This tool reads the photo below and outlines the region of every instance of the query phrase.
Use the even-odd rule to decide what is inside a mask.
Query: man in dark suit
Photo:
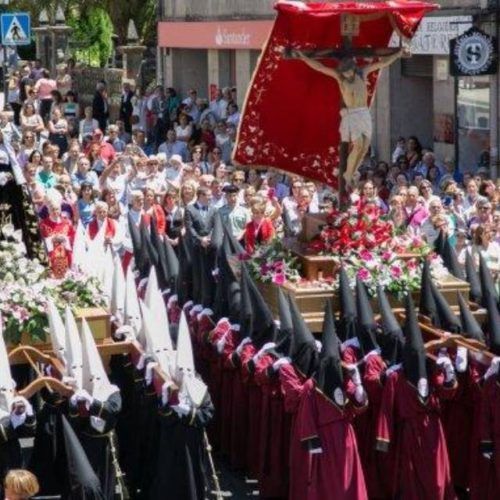
[[[209,265],[214,261],[211,258],[211,236],[214,226],[217,209],[210,205],[212,195],[211,190],[207,187],[200,187],[197,191],[197,201],[185,208],[185,220],[186,236],[191,246],[193,254],[193,300],[196,305],[200,304],[206,307],[211,307],[210,299],[205,292],[213,281],[212,270]]]
[[[127,133],[131,133],[132,129],[131,120],[133,109],[132,99],[134,94],[129,83],[123,83],[123,91],[121,97],[119,116],[119,119],[123,121],[124,125],[124,128]]]
[[[106,131],[109,114],[109,108],[106,85],[104,81],[101,81],[97,83],[92,105],[93,113],[93,118],[98,121],[99,127],[102,131]]]

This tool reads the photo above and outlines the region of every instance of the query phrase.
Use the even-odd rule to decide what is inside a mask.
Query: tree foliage
[[[25,11],[31,13],[34,27],[38,24],[39,13],[44,9],[54,13],[58,5],[62,7],[68,20],[82,18],[85,25],[89,13],[94,12],[96,8],[102,10],[108,14],[115,32],[118,36],[118,44],[126,44],[127,27],[129,20],[133,18],[143,43],[154,44],[156,33],[156,11],[159,0],[35,0],[12,0],[9,9],[11,11]]]

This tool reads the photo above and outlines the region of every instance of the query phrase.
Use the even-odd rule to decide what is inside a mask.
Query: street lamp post
[[[6,111],[8,107],[8,59],[7,49],[6,45],[2,44],[3,62],[2,67],[3,65],[3,87],[4,99],[3,110]],[[0,0],[1,12],[5,12],[10,3],[10,0]]]

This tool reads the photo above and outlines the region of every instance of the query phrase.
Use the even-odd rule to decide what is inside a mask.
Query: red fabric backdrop
[[[337,83],[332,79],[309,68],[302,61],[282,59],[283,47],[302,49],[326,49],[340,46],[342,42],[340,27],[341,14],[367,15],[380,13],[380,19],[361,21],[359,35],[353,38],[353,47],[386,47],[395,28],[407,38],[412,37],[425,13],[438,7],[429,3],[406,1],[392,1],[372,3],[308,3],[289,1],[282,1],[275,5],[278,15],[253,77],[252,83],[248,92],[239,129],[234,158],[242,165],[272,166],[337,186],[339,133],[341,100]],[[372,73],[370,80],[370,102],[374,92],[378,74]],[[335,62],[331,59],[322,62],[334,66]],[[361,65],[365,62],[358,60]]]

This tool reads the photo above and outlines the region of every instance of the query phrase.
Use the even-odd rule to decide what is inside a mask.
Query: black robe
[[[110,435],[116,424],[118,415],[121,409],[122,401],[120,393],[117,392],[110,395],[106,401],[102,402],[95,399],[91,405],[88,412],[79,411],[79,407],[69,406],[69,420],[77,435],[93,469],[99,478],[104,496],[104,498],[111,500],[115,497],[116,476],[113,464],[113,459],[111,450]],[[91,416],[100,417],[105,423],[103,432],[97,431],[91,424]]]
[[[33,414],[32,416],[27,416],[24,423],[15,428],[11,424],[10,416],[6,416],[0,419],[0,488],[3,483],[5,476],[10,469],[21,468],[27,466],[24,462],[19,441],[20,438],[33,437],[35,433],[36,423],[36,419]]]
[[[68,401],[55,392],[49,393],[46,389],[42,389],[40,393],[42,404],[37,413],[37,425],[33,450],[30,461],[29,468],[37,477],[40,485],[40,496],[51,496],[60,494],[68,488],[67,478],[61,472],[65,466],[65,458],[61,422],[61,416],[68,413]]]
[[[204,440],[204,434],[206,426],[213,417],[214,409],[210,398],[207,393],[204,403],[195,412],[185,416],[180,416],[168,405],[161,408],[159,414],[161,429],[159,440],[159,450],[154,480],[149,496],[149,500],[203,500],[207,496],[205,491],[207,487],[206,472],[207,458]]]

